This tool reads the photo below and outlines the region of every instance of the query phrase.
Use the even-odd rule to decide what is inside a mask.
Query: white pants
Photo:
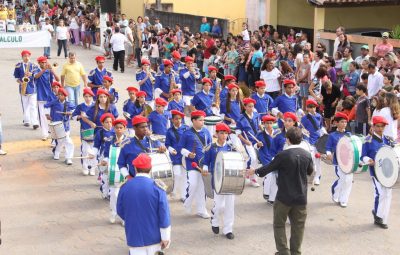
[[[275,201],[276,195],[278,190],[277,181],[277,177],[278,173],[275,171],[273,171],[265,176],[264,182],[263,185],[264,191],[264,195],[268,195],[269,197],[268,201]]]
[[[70,137],[70,131],[69,131],[67,132],[66,133],[66,137],[62,139],[57,139],[57,144],[54,151],[54,154],[59,157],[62,150],[65,146],[65,158],[68,159],[72,159],[74,151],[74,145],[72,140]]]
[[[245,145],[246,150],[250,159],[249,158],[250,162],[250,167],[253,167],[251,168],[256,169],[258,165],[258,161],[256,152],[253,146]]]
[[[127,130],[129,138],[130,137],[134,137],[135,136],[135,132],[133,128],[128,128]]]
[[[211,219],[211,225],[214,227],[219,227],[220,225],[220,214],[223,214],[223,234],[227,234],[233,232],[234,214],[234,207],[235,195],[219,195],[214,192],[214,206],[211,211],[212,214]]]
[[[343,170],[340,170],[339,166],[335,166],[335,172],[338,177],[338,178],[333,184],[331,189],[333,200],[337,200],[341,203],[347,203],[352,189],[353,174],[346,174],[341,171]]]
[[[82,157],[86,157],[90,154],[93,154],[93,142],[89,142],[84,140],[81,140],[81,155]],[[88,170],[94,170],[97,164],[97,160],[95,159],[82,158],[81,162],[83,169]]]
[[[375,197],[374,204],[374,211],[377,217],[382,218],[384,224],[387,224],[391,204],[392,196],[392,188],[388,188],[381,185],[378,180],[374,177],[372,177],[372,179],[374,187],[374,193]]]
[[[44,101],[38,101],[37,103],[38,107],[38,111],[40,124],[41,128],[42,137],[48,137],[49,135],[48,121],[45,115],[49,113],[49,109],[44,108],[44,105],[47,103]]]
[[[107,170],[107,166],[99,166],[99,175],[101,180],[100,183],[100,190],[105,198],[109,196],[109,192],[108,175],[105,171]],[[101,162],[101,160],[98,161]]]
[[[117,211],[116,207],[118,195],[120,189],[119,187],[119,183],[116,184],[109,187],[110,195],[110,205],[111,215],[115,217],[117,215]]]
[[[182,98],[186,106],[187,106],[191,105],[191,101],[193,98],[193,96],[182,95],[184,96]]]
[[[317,152],[316,147],[312,145],[311,146],[311,154],[314,166],[315,173],[314,180],[320,180],[321,176],[321,160],[320,158],[316,158],[315,155]]]
[[[195,200],[197,210],[197,214],[198,213],[204,214],[207,213],[206,206],[206,200],[203,180],[201,175],[199,171],[191,170],[187,172],[188,179],[187,183],[186,194],[185,198],[184,205],[185,208],[188,213],[191,212],[191,209],[193,201]]]
[[[186,171],[183,167],[182,165],[175,165],[173,166],[174,180],[174,185],[173,192],[175,195],[180,194],[180,198],[185,200],[187,180]]]
[[[129,255],[154,255],[157,253],[155,252],[161,251],[161,247],[160,244],[156,244],[152,245],[143,247],[129,247]]]
[[[38,117],[37,102],[37,95],[35,94],[30,94],[28,95],[21,95],[22,99],[23,113],[23,119],[24,123],[26,123],[34,125],[39,125]]]

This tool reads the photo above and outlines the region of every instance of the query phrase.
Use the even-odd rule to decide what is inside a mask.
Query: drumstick
[[[71,114],[71,112],[68,112],[56,111],[56,113],[65,114]]]
[[[199,171],[202,175],[202,169],[200,168],[196,162],[192,162],[191,165],[194,169],[195,167],[195,170]]]
[[[75,157],[72,157],[72,159],[89,159],[92,157],[86,156],[79,156]]]
[[[247,133],[258,143],[260,143],[260,141],[250,132]]]

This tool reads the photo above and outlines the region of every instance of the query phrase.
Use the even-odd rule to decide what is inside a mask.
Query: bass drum
[[[383,187],[391,188],[397,184],[398,184],[398,179],[400,167],[400,145],[398,145],[393,148],[389,146],[384,146],[379,149],[375,157],[375,174],[377,179]]]
[[[319,138],[315,144],[315,145],[317,152],[323,155],[326,155],[326,144],[328,140],[329,135],[328,134],[324,134]],[[326,156],[322,156],[320,159],[326,164],[331,165],[333,164],[331,160],[326,159]]]
[[[205,176],[201,174],[204,185],[204,188],[206,196],[212,199],[214,198],[214,193],[212,187],[212,178],[211,174],[209,174]],[[186,166],[186,161],[184,155],[182,158],[182,165],[185,170],[187,169]],[[203,169],[203,163],[204,157],[200,159],[198,164],[199,168]],[[194,170],[192,171],[196,171],[198,170]]]
[[[246,162],[242,154],[238,152],[234,152],[220,151],[217,155],[215,164],[214,169],[214,184],[215,192],[220,195],[227,194],[233,194],[238,195],[242,194],[244,188],[245,182],[245,177],[244,177],[246,166]]]
[[[362,145],[364,142],[364,136],[360,135],[345,135],[339,139],[336,149],[336,156],[338,164],[341,170],[346,174],[364,172],[368,170],[368,167],[363,165],[360,160],[362,149]]]
[[[148,154],[152,160],[152,164],[151,177],[152,179],[160,181],[165,184],[167,194],[171,193],[173,189],[174,185],[174,179],[171,160],[170,159],[167,153],[149,153],[150,154]]]

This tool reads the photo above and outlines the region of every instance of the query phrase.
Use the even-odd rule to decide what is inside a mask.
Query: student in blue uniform
[[[83,89],[84,102],[77,106],[72,114],[72,118],[80,122],[80,123],[81,155],[84,158],[81,160],[82,168],[82,172],[84,176],[90,175],[95,175],[95,167],[97,163],[95,160],[86,158],[93,149],[94,133],[94,129],[92,129],[90,125],[82,120],[81,115],[86,113],[94,104],[93,100],[94,94],[91,89],[88,87]],[[88,132],[89,130],[93,130],[93,133]]]
[[[118,102],[119,96],[118,91],[113,86],[113,78],[108,76],[104,76],[103,79],[103,89],[108,92],[108,93],[110,96],[110,100],[111,104],[115,104]]]
[[[189,129],[189,126],[183,124],[184,113],[177,110],[171,110],[172,120],[172,126],[168,130],[166,135],[166,139],[165,146],[167,147],[173,165],[174,179],[174,188],[172,192],[171,197],[175,197],[179,195],[182,201],[184,201],[186,193],[185,192],[187,180],[185,170],[182,165],[182,155],[178,146],[180,139],[185,131]]]
[[[376,177],[375,170],[375,157],[378,150],[384,145],[393,146],[394,142],[390,137],[384,135],[384,130],[388,122],[384,117],[380,116],[375,116],[372,118],[373,130],[373,135],[367,136],[363,145],[361,159],[364,163],[369,165],[370,173],[374,187],[374,207],[372,211],[374,218],[374,224],[386,230],[388,227],[387,223],[391,204],[392,196],[392,188],[387,188],[380,184]]]
[[[117,163],[122,175],[127,178],[135,177],[136,173],[134,168],[132,164],[132,160],[136,158],[140,153],[148,153],[155,152],[164,153],[167,149],[158,141],[153,141],[147,136],[145,136],[149,133],[148,118],[138,115],[132,118],[132,124],[134,128],[135,136],[129,139],[129,141],[121,150]]]
[[[37,68],[35,64],[30,61],[31,52],[27,50],[24,50],[21,52],[22,62],[17,63],[14,70],[14,76],[16,80],[19,85],[19,91],[21,95],[21,99],[23,111],[23,120],[24,126],[28,127],[33,124],[33,129],[39,128],[39,124],[37,106],[37,99],[35,82],[33,74],[36,68]],[[23,78],[28,78],[29,80],[27,83],[26,90],[24,94],[22,94],[21,87],[23,82]]]
[[[146,254],[151,255],[155,254],[169,247],[171,239],[170,237],[171,233],[170,212],[166,193],[150,176],[150,172],[152,167],[151,162],[151,158],[147,155],[142,153],[131,162],[135,167],[135,172],[137,172],[137,177],[130,180],[121,186],[118,197],[117,206],[118,215],[125,221],[125,231],[127,243],[129,249],[130,255],[141,255]]]
[[[123,109],[123,115],[127,120],[128,123],[127,128],[129,136],[132,137],[134,136],[134,132],[132,122],[132,118],[137,115],[139,115],[142,111],[142,110],[138,105],[137,98],[136,94],[139,92],[137,88],[133,87],[127,87],[127,89],[129,97],[130,98],[125,101],[124,100]]]
[[[97,90],[97,98],[94,106],[90,107],[90,109],[86,112],[86,116],[82,116],[83,121],[84,121],[90,125],[91,127],[95,129],[95,133],[97,133],[97,131],[101,129],[101,124],[100,117],[105,113],[111,113],[116,119],[118,116],[118,112],[114,104],[111,104],[110,95],[108,92],[101,88]]]
[[[229,93],[229,85],[232,84],[236,84],[236,77],[232,75],[225,75],[224,78],[224,86],[221,90],[220,97],[221,104],[223,101],[223,100],[227,98]]]
[[[171,55],[170,59],[166,59],[170,61],[171,61],[172,65],[172,70],[177,73],[178,73],[179,76],[179,71],[185,67],[185,65],[182,61],[181,63],[181,56],[179,52],[175,50],[176,51],[171,52]],[[165,65],[164,60],[163,62],[159,67],[159,69],[161,72],[165,70]]]
[[[205,112],[207,116],[209,116],[213,115],[213,112],[211,108],[214,100],[214,95],[210,91],[212,85],[212,81],[208,78],[203,78],[202,81],[203,85],[202,86],[203,90],[195,94],[191,102],[192,111],[196,110],[200,110]]]
[[[264,81],[257,81],[256,80],[255,85],[256,92],[253,93],[251,97],[252,98],[256,101],[256,103],[255,107],[257,111],[261,116],[261,117],[268,114],[269,113],[271,109],[271,105],[272,105],[274,100],[266,93],[265,94],[266,85]]]
[[[214,185],[213,184],[214,196],[214,205],[211,211],[212,215],[211,220],[211,224],[212,230],[214,234],[219,234],[220,214],[223,214],[223,229],[222,233],[230,240],[234,239],[233,229],[234,219],[234,208],[235,194],[216,194]],[[233,151],[232,146],[227,144],[227,139],[230,132],[230,129],[228,125],[224,123],[218,123],[216,126],[217,139],[205,153],[204,159],[203,170],[204,174],[212,173],[212,179],[216,178],[215,177],[214,168],[216,159],[218,152],[223,151]],[[211,183],[214,184],[214,181]]]
[[[260,130],[261,119],[259,114],[253,110],[256,103],[255,99],[249,98],[244,98],[243,101],[244,106],[244,110],[237,123],[236,133],[241,141],[246,150],[246,151],[249,156],[249,163],[252,168],[257,168],[258,162],[257,155],[253,145],[258,142],[254,139]],[[246,181],[250,182],[250,185],[254,187],[258,187],[260,186],[257,181],[257,177],[255,175],[251,176],[247,176]]]
[[[146,92],[146,96],[145,100],[147,104],[149,104],[154,110],[154,105],[153,98],[154,100],[153,93],[153,83],[155,83],[155,77],[156,73],[150,68],[150,61],[147,59],[143,58],[141,61],[142,65],[141,70],[137,72],[136,73],[136,79],[139,85],[139,90],[142,91]]]
[[[171,89],[175,89],[180,83],[179,75],[175,73],[172,69],[173,64],[170,60],[164,59],[163,61],[165,68],[163,72],[157,74],[155,78],[156,78],[154,86],[155,90],[154,92],[155,98],[161,97],[166,100],[168,100],[170,96],[170,91]]]
[[[33,72],[34,76],[34,81],[36,85],[37,93],[37,100],[39,120],[41,128],[42,136],[42,140],[44,141],[48,139],[49,132],[46,114],[44,106],[48,101],[52,99],[52,94],[51,85],[54,80],[59,82],[59,77],[54,71],[52,65],[48,64],[46,56],[42,56],[37,58],[38,66]]]
[[[273,139],[275,131],[273,128],[274,123],[276,122],[276,117],[269,115],[264,115],[262,118],[262,122],[264,125],[264,130],[260,130],[256,137],[258,141],[254,146],[258,151],[258,157],[262,165],[268,165],[272,159],[274,155],[273,156],[274,148]],[[263,184],[263,197],[268,201],[271,188],[271,184],[270,183],[272,178],[270,177],[275,173],[268,173],[264,179]]]
[[[105,61],[105,57],[101,56],[97,56],[95,59],[96,63],[97,63],[97,67],[89,72],[88,79],[88,85],[92,90],[95,95],[97,95],[97,91],[98,89],[103,87],[103,77],[105,76],[112,77],[112,72],[108,71],[104,66]]]
[[[60,121],[62,122],[66,133],[66,137],[61,139],[57,139],[56,146],[53,150],[53,160],[59,160],[61,151],[65,146],[65,163],[68,165],[72,165],[72,160],[74,149],[74,145],[72,140],[70,137],[70,117],[75,107],[72,103],[68,102],[66,98],[68,95],[67,91],[63,88],[58,88],[58,98],[50,102],[46,103],[44,107],[50,109],[50,114],[46,114],[47,119],[52,122],[56,122]]]
[[[165,108],[168,103],[168,102],[161,98],[156,98],[155,102],[156,108],[156,110],[150,113],[148,117],[150,126],[150,130],[151,129],[153,134],[160,135],[166,135],[167,131],[170,126],[170,121],[171,116],[170,112],[165,110]]]
[[[239,98],[238,92],[239,90],[239,86],[233,83],[228,85],[229,92],[226,98],[222,99],[221,97],[220,113],[223,118],[225,123],[232,126],[236,126],[236,124],[240,117],[242,111],[244,107],[242,103]]]
[[[193,66],[194,59],[192,57],[188,56],[186,57],[185,58],[185,67],[181,69],[179,73],[179,77],[181,81],[181,88],[183,96],[183,101],[184,101],[186,105],[190,105],[193,98],[195,94],[196,88],[196,83],[201,81],[201,75],[198,69]]]
[[[341,112],[337,112],[334,117],[334,121],[336,122],[337,130],[329,134],[328,140],[326,146],[326,152],[328,160],[333,160],[333,164],[335,169],[335,172],[338,178],[333,184],[331,189],[332,193],[332,199],[334,203],[338,204],[343,208],[347,207],[348,200],[350,195],[353,179],[353,174],[345,174],[340,168],[337,161],[336,154],[336,149],[339,139],[345,135],[350,133],[345,131],[348,121],[348,116]]]
[[[112,122],[114,133],[115,134],[111,136],[109,141],[106,142],[104,148],[104,157],[100,164],[108,168],[108,179],[110,199],[110,209],[111,213],[110,218],[110,223],[115,223],[117,214],[116,206],[120,185],[124,180],[124,178],[119,170],[117,163],[117,152],[113,156],[113,151],[111,147],[123,147],[128,141],[127,137],[124,134],[126,130],[127,122],[125,119],[117,119]]]
[[[179,89],[175,89],[171,91],[172,96],[172,100],[168,103],[168,107],[167,109],[168,111],[175,110],[182,112],[184,112],[185,107],[186,105],[182,99],[182,91]]]
[[[209,77],[208,77],[212,82],[211,90],[209,91],[215,95],[217,90],[219,90],[221,93],[222,88],[221,79],[217,77],[218,69],[217,67],[210,65],[208,68],[208,73]],[[215,97],[214,98],[215,100]]]
[[[318,107],[318,103],[313,99],[309,99],[305,102],[306,106],[307,114],[302,117],[301,120],[302,128],[306,128],[308,135],[308,141],[310,144],[312,149],[311,153],[314,165],[315,175],[313,181],[315,185],[319,185],[321,177],[321,161],[319,157],[315,157],[318,152],[315,145],[320,136],[326,133],[325,129],[323,127],[324,118],[320,114],[316,112],[316,108]]]
[[[192,162],[199,164],[204,155],[204,152],[208,146],[210,146],[212,142],[212,138],[208,130],[204,126],[204,119],[206,115],[204,111],[193,111],[191,114],[191,118],[193,126],[184,132],[177,147],[181,149],[181,153],[185,162],[187,173],[188,182],[184,204],[186,213],[190,214],[193,201],[196,203],[197,215],[202,218],[206,219],[210,217],[205,206],[205,193],[203,180],[200,172],[192,166]]]

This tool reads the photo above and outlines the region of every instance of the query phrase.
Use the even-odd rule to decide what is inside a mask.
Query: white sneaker
[[[205,213],[197,213],[197,217],[198,216],[204,219],[209,219],[210,217],[210,216],[207,212]]]
[[[72,165],[72,160],[70,159],[66,159],[66,161],[65,161],[67,165]]]
[[[320,185],[320,180],[321,179],[318,178],[314,179],[314,185],[318,185],[316,186]]]
[[[252,187],[260,187],[260,186],[256,180],[255,179],[251,179],[251,182],[250,183]]]
[[[111,215],[109,219],[110,223],[113,224],[116,222],[116,216],[115,215]]]
[[[5,151],[0,149],[0,155],[6,155],[8,153]]]
[[[93,168],[92,167],[89,171],[89,175],[94,176],[95,174],[95,169]]]
[[[43,136],[45,137],[41,137],[43,138],[40,140],[45,141],[49,138],[47,136]]]
[[[83,169],[82,172],[84,176],[87,176],[89,174],[89,170],[85,169]]]
[[[340,205],[342,208],[346,208],[347,207],[347,203],[341,202],[340,201]]]
[[[54,154],[53,157],[54,160],[59,160],[60,159],[60,155],[58,154]]]
[[[339,199],[335,199],[332,195],[332,201],[337,204],[339,204]]]

